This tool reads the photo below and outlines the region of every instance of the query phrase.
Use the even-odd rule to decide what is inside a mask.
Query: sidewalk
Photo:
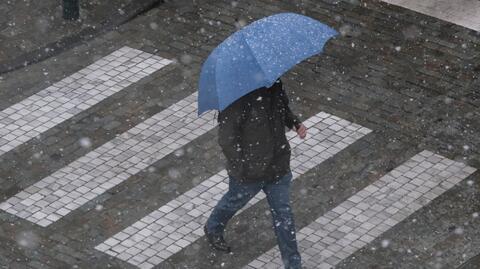
[[[32,0],[16,1],[9,0],[0,2],[0,25],[0,74],[5,73],[52,56],[82,41],[90,39],[103,31],[110,29],[125,22],[162,1],[158,0],[132,0],[86,1],[80,0],[80,19],[76,21],[68,21],[63,19],[62,1],[56,0],[48,0],[36,1]]]

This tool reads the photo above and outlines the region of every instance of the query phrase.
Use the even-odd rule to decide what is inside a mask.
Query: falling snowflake
[[[383,248],[387,248],[390,244],[390,240],[386,239],[384,240],[382,240],[381,245]]]
[[[179,149],[174,152],[174,154],[176,157],[180,157],[184,155],[185,154],[185,150],[182,148]]]
[[[33,154],[33,158],[36,159],[40,159],[43,154],[43,151],[39,151],[41,152],[37,152]]]
[[[342,25],[339,29],[339,31],[342,36],[346,36],[351,34],[352,30],[352,27],[350,25],[346,24],[344,25]]]
[[[187,64],[191,64],[192,60],[192,57],[190,55],[186,54],[185,54],[180,57],[180,61],[184,64],[189,65]]]
[[[454,233],[458,235],[462,235],[464,232],[463,228],[459,227],[457,227],[454,231]]]
[[[239,29],[245,26],[247,23],[244,19],[240,19],[236,21],[235,24],[234,24],[237,29]]]
[[[95,207],[96,212],[97,211],[99,211],[103,210],[103,205],[99,204],[98,203]]]
[[[400,46],[396,46],[395,49],[397,52],[401,51],[401,47]]]
[[[34,232],[30,231],[22,231],[24,232],[20,232],[16,237],[16,241],[19,246],[26,248],[30,248],[30,249],[38,247],[40,239]]]
[[[156,168],[151,166],[149,167],[148,167],[147,171],[150,173],[154,173],[156,170]]]
[[[173,168],[172,168],[168,170],[168,175],[172,178],[176,179],[177,178],[181,175],[179,171],[177,169]]]
[[[152,30],[157,30],[158,28],[158,24],[154,22],[151,22],[149,25]]]
[[[84,148],[90,148],[92,145],[91,139],[87,137],[84,137],[79,140],[79,142],[80,146]]]

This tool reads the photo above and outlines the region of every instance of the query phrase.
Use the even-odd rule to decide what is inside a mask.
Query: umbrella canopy
[[[320,22],[309,17],[293,13],[280,13],[256,21],[236,32],[230,36],[214,49],[202,66],[199,83],[198,106],[198,116],[207,110],[214,109],[221,111],[236,100],[254,90],[263,87],[270,87],[283,74],[300,62],[311,56],[322,52],[324,46],[327,41],[338,34],[334,29]]]

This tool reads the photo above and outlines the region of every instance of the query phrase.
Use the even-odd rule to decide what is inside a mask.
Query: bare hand
[[[300,138],[303,139],[306,137],[307,133],[307,128],[302,124],[300,124],[298,130],[295,126],[294,128]]]

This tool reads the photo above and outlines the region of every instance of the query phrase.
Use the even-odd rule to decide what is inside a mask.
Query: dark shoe
[[[206,225],[204,227],[204,232],[211,247],[212,247],[217,250],[224,251],[230,253],[231,251],[231,249],[226,242],[223,236],[224,235],[216,235],[209,233],[208,233]]]

